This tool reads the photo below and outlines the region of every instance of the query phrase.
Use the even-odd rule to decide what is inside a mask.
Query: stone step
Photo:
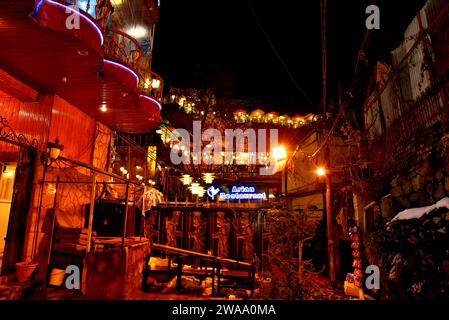
[[[21,298],[22,296],[23,290],[19,287],[7,285],[0,285],[0,300],[16,300]]]
[[[35,281],[31,281],[23,283],[19,283],[14,281],[14,276],[12,275],[10,276],[1,276],[6,278],[7,282],[0,285],[0,300],[18,300],[23,298],[29,295],[42,289],[42,283]]]
[[[0,285],[12,282],[13,280],[14,282],[14,275],[12,274],[8,274],[6,275],[1,275],[0,278]]]

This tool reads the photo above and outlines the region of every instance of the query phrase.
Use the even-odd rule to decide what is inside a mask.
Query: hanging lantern
[[[279,117],[279,123],[283,125],[288,125],[289,121],[291,120],[289,116],[286,114],[285,114]]]
[[[190,185],[192,183],[192,179],[190,175],[186,174],[182,176],[181,180],[184,186],[185,185]]]
[[[296,128],[304,124],[305,122],[304,117],[300,115],[296,115],[292,118],[293,122],[293,126]]]
[[[214,174],[212,173],[204,173],[203,175],[203,179],[206,184],[212,184],[215,178]]]
[[[198,183],[192,183],[190,187],[189,188],[192,194],[192,195],[196,195],[198,194],[198,190],[200,186],[200,184]]]
[[[152,79],[152,80],[151,84],[152,88],[157,89],[160,87],[161,81],[158,79]]]
[[[200,198],[204,196],[205,194],[205,188],[202,186],[201,186],[197,188],[197,194],[199,198],[200,196]]]
[[[275,112],[271,112],[267,114],[265,118],[266,120],[266,122],[270,123],[277,124],[279,120],[279,116],[278,113]]]
[[[292,118],[295,123],[299,123],[303,120],[303,116],[299,115],[296,115]]]
[[[186,97],[185,96],[181,96],[178,103],[182,106],[183,106],[186,100]]]
[[[252,112],[251,113],[250,115],[253,121],[258,122],[262,122],[264,118],[265,113],[264,111],[260,109],[257,109]]]
[[[241,109],[238,109],[233,112],[234,115],[234,119],[238,122],[245,122],[247,117],[247,112],[245,110]]]

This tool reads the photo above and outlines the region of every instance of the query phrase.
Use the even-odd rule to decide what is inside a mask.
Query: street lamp
[[[318,177],[325,177],[326,183],[326,209],[327,227],[328,249],[329,271],[329,278],[332,284],[336,284],[335,258],[334,232],[333,227],[333,215],[331,187],[331,178],[328,170],[324,167],[319,167],[314,171]]]
[[[282,145],[280,145],[272,150],[274,158],[278,161],[282,160],[286,160],[287,158],[287,153],[285,147]]]
[[[315,172],[318,175],[316,176],[322,177],[326,176],[327,173],[325,168],[324,167],[321,167],[317,168]]]

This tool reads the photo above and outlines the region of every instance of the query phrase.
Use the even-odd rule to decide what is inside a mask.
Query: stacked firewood
[[[83,257],[85,253],[87,248],[88,238],[88,230],[83,228],[61,228],[56,231],[55,238],[53,249],[53,265],[59,265],[64,268],[68,265],[72,264],[74,260],[74,257]],[[95,240],[96,232],[92,232],[91,242]]]

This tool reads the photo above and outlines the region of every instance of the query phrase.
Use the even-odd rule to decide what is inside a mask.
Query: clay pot
[[[15,275],[18,281],[21,283],[31,280],[32,276],[34,275],[35,271],[37,268],[37,263],[19,262],[15,264],[16,268],[16,273]]]

